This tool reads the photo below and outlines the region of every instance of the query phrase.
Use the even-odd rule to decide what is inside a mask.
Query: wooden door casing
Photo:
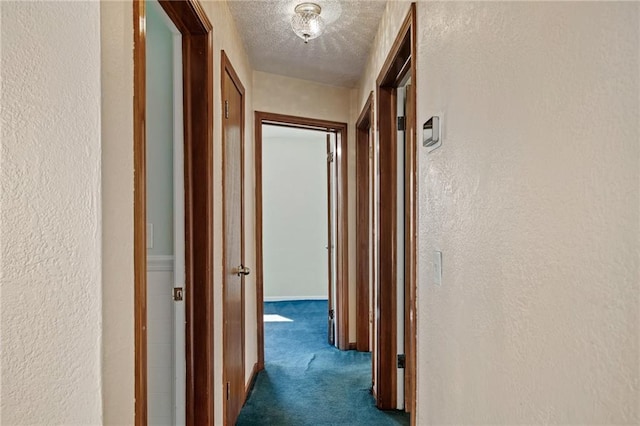
[[[159,0],[160,5],[182,35],[184,136],[185,212],[185,252],[186,274],[185,278],[186,400],[186,425],[213,425],[213,232],[213,57],[212,26],[198,0],[171,1]],[[133,0],[134,52],[134,95],[133,100],[134,150],[134,298],[135,426],[146,426],[148,422],[147,409],[147,353],[146,330],[147,317],[146,278],[146,145],[146,9],[144,0]]]
[[[372,305],[370,295],[371,281],[373,277],[372,270],[372,225],[370,219],[371,212],[372,176],[373,167],[372,160],[371,140],[370,136],[372,120],[373,91],[369,97],[356,124],[356,350],[366,352],[370,351],[371,329],[370,315]]]
[[[378,264],[376,274],[376,353],[374,358],[376,374],[376,406],[381,409],[397,409],[397,349],[396,345],[397,321],[397,270],[402,267],[405,277],[405,318],[404,325],[407,330],[408,341],[405,346],[405,360],[409,368],[404,373],[415,378],[417,368],[415,348],[416,336],[416,252],[417,248],[416,227],[417,216],[416,147],[415,89],[416,85],[416,6],[413,2],[376,80],[376,124],[378,131],[378,204],[376,208],[378,215],[377,232],[378,244],[376,256]],[[409,101],[413,104],[408,110],[406,133],[411,135],[407,146],[404,188],[398,188],[396,156],[397,138],[397,88],[408,75],[412,78]],[[397,265],[397,194],[400,189],[405,193],[405,227],[404,231],[405,261],[402,265]],[[405,392],[405,406],[411,413],[411,423],[415,425],[415,379],[404,384]]]
[[[223,126],[222,151],[223,173],[223,377],[224,425],[234,425],[244,402],[245,388],[244,377],[245,373],[244,356],[244,275],[239,272],[239,268],[244,266],[244,95],[244,89],[223,50],[222,55],[222,118]]]

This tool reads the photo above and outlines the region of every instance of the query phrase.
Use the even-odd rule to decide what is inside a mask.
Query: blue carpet
[[[294,322],[265,322],[265,370],[259,373],[252,391],[238,418],[237,425],[309,426],[326,425],[409,425],[409,417],[405,413],[380,411],[376,408],[370,391],[371,383],[371,353],[338,350],[327,343],[327,301],[296,301],[292,302],[265,302],[264,314],[278,314]]]

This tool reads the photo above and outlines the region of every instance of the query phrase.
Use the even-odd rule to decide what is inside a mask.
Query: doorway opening
[[[146,167],[147,277],[148,417],[150,423],[184,425],[185,421],[185,315],[183,294],[185,277],[184,190],[184,161],[183,120],[182,35],[156,0],[147,0],[146,45],[146,115]]]
[[[261,183],[263,204],[262,209],[264,323],[265,368],[270,375],[275,369],[294,363],[305,354],[315,356],[330,347],[336,345],[336,320],[334,316],[336,295],[336,212],[336,142],[339,136],[332,131],[267,124],[263,124],[261,137],[262,165]]]
[[[263,224],[265,219],[263,205],[263,138],[264,126],[269,126],[268,129],[279,127],[302,130],[312,130],[324,134],[326,139],[327,159],[329,159],[327,188],[335,188],[335,194],[328,190],[327,203],[331,207],[331,200],[335,199],[335,208],[328,207],[328,221],[326,231],[329,238],[335,244],[327,243],[327,270],[328,284],[327,293],[328,301],[326,314],[327,322],[327,339],[331,340],[332,330],[336,330],[334,340],[336,347],[342,350],[349,350],[348,321],[348,291],[347,276],[348,272],[347,223],[347,143],[347,124],[306,118],[261,112],[255,112],[256,209],[256,291],[258,338],[258,371],[263,370],[265,365],[264,342],[264,278],[265,274],[264,259],[264,229]],[[336,179],[333,185],[331,179]],[[332,245],[336,245],[334,251]]]
[[[156,392],[155,384],[150,385],[149,351],[159,349],[150,345],[149,327],[154,308],[149,308],[154,289],[148,285],[147,242],[152,233],[152,227],[147,231],[147,211],[152,211],[155,202],[147,173],[148,169],[158,165],[150,157],[150,148],[159,140],[148,120],[155,113],[147,97],[154,84],[147,76],[147,59],[154,55],[147,43],[148,12],[165,16],[173,31],[169,46],[173,47],[172,60],[161,65],[164,72],[170,67],[174,78],[171,87],[173,102],[171,140],[173,190],[165,202],[171,205],[175,220],[163,221],[170,224],[155,229],[173,237],[173,268],[177,284],[184,283],[182,290],[174,293],[176,299],[183,298],[184,302],[173,301],[171,292],[162,296],[164,309],[168,300],[174,304],[174,317],[167,326],[174,330],[173,342],[167,344],[177,351],[172,354],[172,386],[168,386],[173,410],[171,422],[178,424],[213,424],[213,267],[213,220],[212,120],[213,75],[211,25],[197,0],[174,1],[158,0],[159,6],[143,0],[133,0],[134,40],[134,204],[135,410],[135,424],[141,426],[150,423],[149,401],[150,389]]]
[[[377,79],[377,123],[379,134],[377,155],[378,173],[376,181],[377,202],[375,211],[377,240],[376,261],[376,326],[374,388],[377,406],[382,409],[399,409],[411,413],[411,422],[415,425],[415,385],[416,365],[415,361],[416,319],[416,198],[417,194],[416,171],[416,50],[415,41],[416,25],[415,2],[411,7]]]

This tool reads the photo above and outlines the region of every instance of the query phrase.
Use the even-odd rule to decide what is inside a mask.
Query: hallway
[[[265,320],[265,369],[257,377],[255,385],[237,421],[237,425],[401,425],[409,424],[409,416],[401,413],[380,411],[375,408],[374,400],[370,392],[371,380],[371,353],[338,350],[327,343],[326,301],[294,301],[290,302],[265,302],[265,315],[280,315],[273,321]]]

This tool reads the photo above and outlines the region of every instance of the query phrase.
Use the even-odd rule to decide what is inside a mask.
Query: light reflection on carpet
[[[264,314],[264,322],[293,322],[293,320],[277,314]]]

